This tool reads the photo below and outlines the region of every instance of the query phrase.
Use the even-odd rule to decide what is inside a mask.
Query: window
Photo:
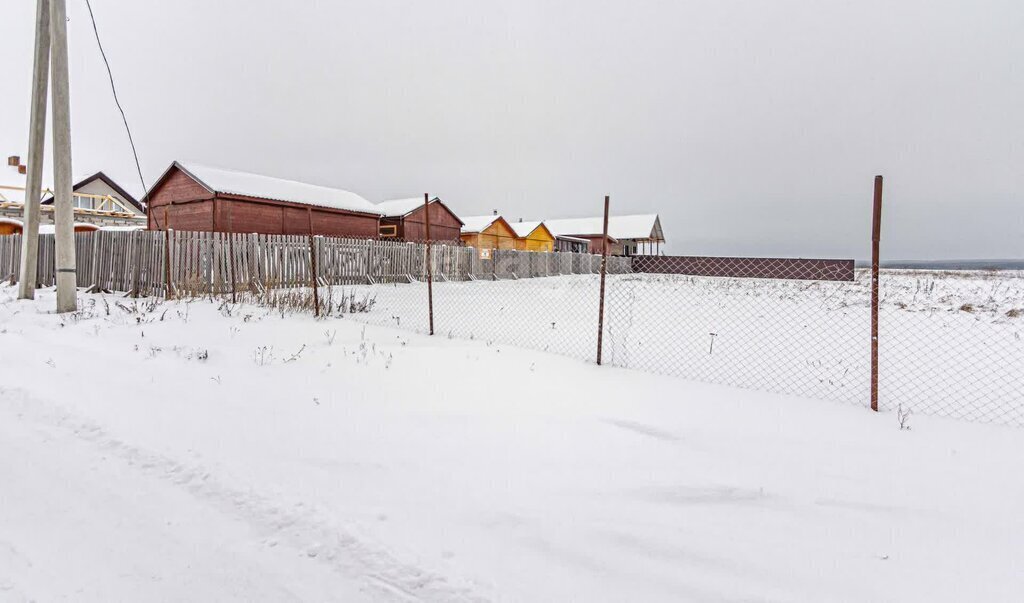
[[[379,229],[379,235],[382,237],[393,237],[397,236],[397,225],[381,225]]]

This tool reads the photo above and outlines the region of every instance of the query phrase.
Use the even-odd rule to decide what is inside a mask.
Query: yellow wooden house
[[[520,221],[510,224],[516,234],[515,249],[528,251],[549,252],[553,251],[556,238],[550,231],[543,222],[537,221],[526,222]]]
[[[511,225],[503,218],[497,215],[480,216],[460,217],[464,224],[461,229],[461,239],[465,245],[481,250],[486,249],[516,249],[517,236]]]

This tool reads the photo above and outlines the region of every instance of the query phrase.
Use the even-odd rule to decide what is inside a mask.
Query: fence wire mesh
[[[902,407],[915,413],[939,415],[980,422],[990,422],[1024,426],[1024,272],[1007,270],[965,271],[883,270],[880,285],[879,399],[881,408],[891,410]]]
[[[679,376],[690,379],[801,396],[863,404],[869,399],[869,315],[866,274],[854,280],[802,280],[814,277],[854,278],[852,262],[828,267],[824,272],[819,262],[741,258],[659,258],[635,258],[634,274],[607,279],[604,360],[607,364]]]
[[[430,328],[426,279],[432,275],[435,335],[530,348],[591,361],[596,357],[601,257],[593,254],[431,245],[428,272],[426,244],[301,236],[174,232],[101,232],[76,234],[79,285],[97,291],[121,291],[140,295],[207,296],[312,311],[314,289],[321,315],[424,333]],[[607,258],[603,352],[605,364],[721,384],[868,406],[870,399],[870,273],[853,267],[853,261],[642,256]],[[882,270],[880,279],[879,396],[881,410],[906,410],[967,420],[1024,426],[1024,271]],[[0,236],[0,276],[13,282],[19,269],[20,236]],[[53,285],[53,236],[41,234],[37,283],[43,287]]]

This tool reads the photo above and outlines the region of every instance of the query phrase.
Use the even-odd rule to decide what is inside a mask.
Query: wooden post
[[[132,283],[130,296],[134,298],[139,297],[141,285],[140,281],[141,275],[141,268],[143,257],[143,246],[141,242],[145,232],[136,230],[130,233],[131,252],[130,256],[133,262],[130,267],[132,271]]]
[[[879,361],[879,285],[880,241],[883,180],[882,175],[876,175],[874,182],[873,212],[872,225],[872,250],[871,273],[871,410],[878,412]]]
[[[235,236],[233,228],[233,210],[234,202],[229,200],[228,213],[228,232],[230,281],[232,305],[237,303],[236,290],[236,263],[234,247],[234,240]]]
[[[604,204],[603,231],[602,244],[602,256],[600,266],[599,322],[598,326],[597,343],[597,356],[596,361],[598,365],[602,364],[603,327],[604,321],[605,292],[606,280],[606,269],[608,250],[608,231],[609,211],[610,197],[605,195]]]
[[[425,250],[426,268],[428,289],[428,300],[429,334],[434,335],[434,320],[432,290],[432,273],[431,250],[430,222],[429,211],[429,196],[426,192],[424,195],[424,212],[426,247]]]
[[[91,282],[89,287],[86,291],[92,293],[98,292],[102,289],[99,285],[101,254],[101,230],[98,230],[88,235],[92,245],[91,263],[92,262],[90,277]]]
[[[309,244],[310,258],[311,276],[313,292],[314,310],[315,317],[320,317],[320,311],[318,289],[317,266],[316,249],[313,234],[311,208],[307,206],[307,211],[309,226]]]
[[[165,233],[165,250],[164,254],[165,274],[165,299],[170,301],[173,297],[171,262],[171,237],[173,236],[173,232],[170,228],[166,228]],[[165,205],[165,227],[167,214]]]

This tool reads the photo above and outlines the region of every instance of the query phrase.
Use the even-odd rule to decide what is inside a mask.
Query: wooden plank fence
[[[75,234],[78,285],[92,291],[121,292],[135,296],[217,296],[246,292],[258,293],[270,289],[312,286],[314,264],[319,285],[345,285],[413,282],[426,280],[426,249],[424,244],[317,236],[167,231],[99,231]],[[494,280],[599,273],[601,256],[593,254],[496,250],[482,253],[475,248],[433,244],[431,250],[432,272],[436,281]],[[0,236],[0,279],[16,282],[20,265],[21,235]],[[55,285],[54,235],[40,235],[37,286],[46,287]],[[609,257],[608,273],[631,273],[630,258]]]

